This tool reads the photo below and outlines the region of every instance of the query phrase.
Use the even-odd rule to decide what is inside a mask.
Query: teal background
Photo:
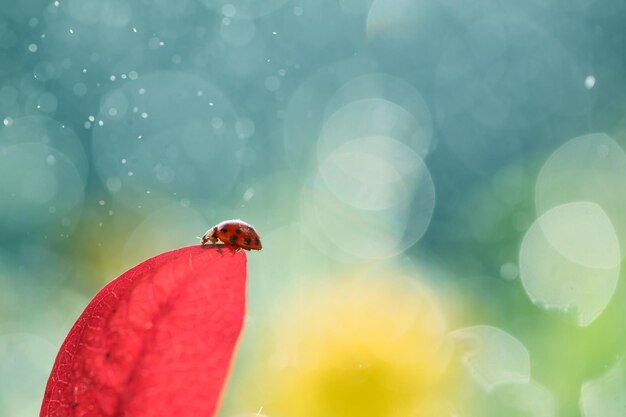
[[[254,334],[255,326],[268,326],[269,310],[280,295],[318,281],[340,280],[345,271],[387,269],[385,265],[422,271],[415,279],[437,292],[449,331],[482,324],[501,330],[528,351],[531,387],[516,393],[519,403],[495,400],[480,382],[469,382],[476,404],[454,406],[459,415],[620,416],[626,405],[625,331],[626,297],[620,266],[626,244],[626,3],[616,0],[535,1],[317,0],[187,0],[179,1],[65,0],[46,2],[0,0],[0,417],[37,415],[47,375],[62,339],[84,306],[100,287],[140,261],[167,250],[193,243],[208,227],[227,218],[242,218],[261,231],[265,251],[249,255],[249,337],[243,340],[221,415],[235,415],[237,389],[255,358],[253,346],[271,339],[271,333]],[[513,342],[505,337],[496,350],[508,350]]]

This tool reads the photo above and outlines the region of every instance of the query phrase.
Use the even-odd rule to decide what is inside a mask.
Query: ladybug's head
[[[206,244],[211,241],[212,242],[216,242],[217,240],[217,227],[214,227],[210,229],[199,239],[201,239],[201,243],[202,245]]]

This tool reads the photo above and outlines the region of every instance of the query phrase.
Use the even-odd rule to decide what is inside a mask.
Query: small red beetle
[[[204,245],[209,243],[216,244],[220,242],[239,249],[252,250],[262,250],[262,245],[259,236],[252,226],[238,219],[229,220],[223,221],[208,230],[201,238],[201,244]]]

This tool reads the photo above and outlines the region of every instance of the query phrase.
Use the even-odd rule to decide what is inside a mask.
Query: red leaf
[[[101,417],[149,417],[154,416],[209,417],[214,414],[237,340],[241,330],[245,308],[246,257],[244,252],[196,245],[165,253],[143,262],[106,285],[91,301],[72,328],[61,347],[47,384],[40,417],[86,416]]]

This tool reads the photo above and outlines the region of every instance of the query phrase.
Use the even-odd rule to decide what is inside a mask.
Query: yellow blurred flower
[[[236,389],[237,412],[250,412],[263,407],[263,414],[272,417],[367,417],[448,416],[443,380],[449,368],[451,350],[446,341],[445,321],[432,295],[410,278],[390,272],[389,278],[347,279],[338,284],[317,285],[313,288],[303,289],[300,297],[292,295],[289,300],[276,306],[275,317],[271,325],[273,345],[263,346],[264,338],[259,339],[258,349]]]

